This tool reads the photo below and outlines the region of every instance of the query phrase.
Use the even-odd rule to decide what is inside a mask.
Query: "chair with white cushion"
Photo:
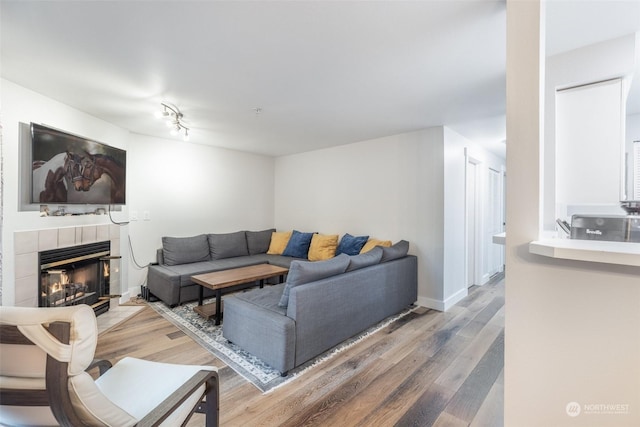
[[[87,304],[68,307],[47,308],[0,307],[0,425],[71,426],[184,426],[194,412],[205,412],[207,426],[217,426],[219,415],[219,387],[216,367],[161,363],[126,357],[113,366],[107,361],[94,361],[98,333],[95,314]],[[100,375],[96,380],[86,371],[99,367]]]

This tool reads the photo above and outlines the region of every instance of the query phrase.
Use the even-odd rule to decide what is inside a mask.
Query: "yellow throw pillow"
[[[267,254],[281,255],[284,251],[287,245],[292,234],[292,230],[287,232],[272,232],[270,244]]]
[[[329,259],[334,257],[335,255],[338,244],[338,235],[327,235],[313,234],[308,253],[308,259],[311,261],[316,261]]]
[[[389,240],[384,240],[386,241],[370,238],[360,251],[360,253],[363,253],[367,252],[377,246],[390,247],[393,243]]]

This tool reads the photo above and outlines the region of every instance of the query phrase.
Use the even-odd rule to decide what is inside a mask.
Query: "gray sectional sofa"
[[[272,233],[276,229],[270,229],[261,231],[240,231],[231,233],[215,234],[204,234],[197,236],[180,238],[176,237],[162,237],[163,247],[157,250],[157,264],[149,266],[147,277],[147,287],[149,292],[171,307],[198,299],[199,285],[194,284],[191,280],[191,276],[205,273],[258,264],[268,263],[288,268],[291,262],[299,258],[267,254]],[[205,288],[204,297],[213,296],[213,291]]]
[[[234,294],[225,299],[223,334],[225,338],[256,356],[285,375],[291,370],[383,320],[406,309],[417,300],[417,258],[395,247],[387,248],[378,247],[364,254],[352,256],[342,254],[328,261],[295,261],[291,263],[286,283]],[[282,303],[288,287],[289,292],[286,307]],[[366,262],[373,258],[377,257],[378,261]],[[323,277],[323,269],[329,276]]]
[[[367,252],[355,255],[342,254],[326,260],[314,261],[287,256],[268,254],[273,229],[259,231],[241,231],[233,233],[203,235],[185,238],[163,237],[163,248],[158,250],[158,264],[149,267],[147,281],[148,290],[168,305],[173,306],[198,299],[199,286],[190,281],[192,275],[257,264],[268,263],[289,268],[285,283],[235,293],[225,297],[223,332],[225,338],[256,356],[283,374],[319,355],[345,340],[412,305],[417,299],[417,257],[408,254],[409,242],[401,241],[390,247],[377,246]],[[205,296],[213,296],[213,292],[205,288]]]

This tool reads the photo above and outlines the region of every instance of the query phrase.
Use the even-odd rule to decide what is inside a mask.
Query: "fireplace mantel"
[[[40,275],[38,259],[38,253],[42,251],[61,248],[107,240],[111,242],[111,256],[120,256],[120,233],[119,226],[114,224],[99,225],[55,228],[21,231],[14,232],[15,267],[15,306],[32,307],[38,307],[37,289],[40,285]],[[111,286],[115,289],[120,289],[120,275],[112,271]]]

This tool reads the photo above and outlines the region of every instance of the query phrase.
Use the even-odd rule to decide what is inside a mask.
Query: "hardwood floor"
[[[214,365],[218,367],[221,385],[220,420],[223,426],[503,426],[504,286],[504,279],[497,279],[484,286],[471,288],[469,296],[445,313],[422,308],[352,347],[286,385],[264,394],[148,307],[121,324],[100,335],[96,355],[114,362],[125,356],[176,363]],[[195,414],[188,426],[203,426],[203,415]]]

